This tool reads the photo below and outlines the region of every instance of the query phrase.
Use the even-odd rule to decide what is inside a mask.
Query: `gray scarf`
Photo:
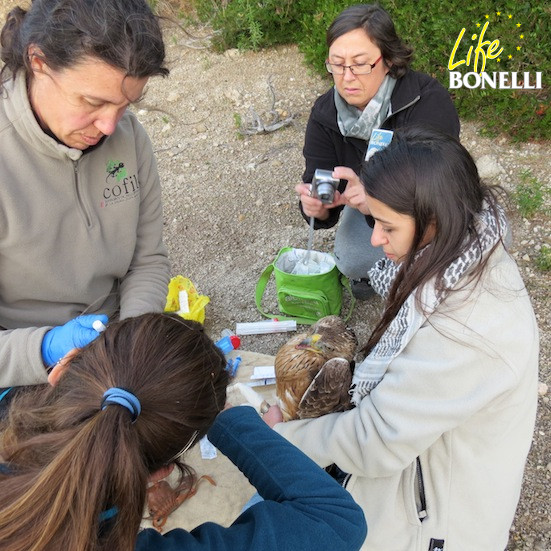
[[[476,222],[476,226],[480,241],[480,246],[476,241],[464,250],[462,254],[450,264],[443,275],[444,291],[440,293],[437,292],[434,279],[423,286],[421,293],[421,301],[425,309],[424,313],[418,310],[415,303],[416,291],[411,293],[387,328],[385,332],[366,358],[355,369],[351,388],[352,402],[356,405],[379,384],[391,362],[401,353],[425,321],[436,309],[465,274],[480,261],[507,232],[507,222],[503,210],[498,206],[498,218],[494,216],[492,210],[486,202]],[[368,273],[371,285],[385,299],[401,266],[385,258],[378,261]],[[430,246],[430,244],[417,254],[422,255]]]
[[[373,128],[379,128],[383,121],[387,118],[389,111],[391,97],[396,81],[396,80],[387,74],[374,97],[369,102],[363,111],[346,103],[337,91],[336,86],[334,89],[334,99],[337,111],[337,120],[340,131],[343,136],[357,138],[369,141]]]

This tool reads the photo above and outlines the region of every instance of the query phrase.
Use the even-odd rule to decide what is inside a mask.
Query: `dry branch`
[[[270,122],[264,122],[253,106],[249,110],[249,118],[244,121],[240,126],[239,131],[242,135],[251,135],[274,132],[275,131],[286,126],[289,126],[298,115],[297,113],[292,113],[287,117],[283,119],[281,118],[282,114],[280,111],[275,109],[276,98],[270,75],[268,82],[268,88],[272,101],[271,108],[266,114],[271,117]]]

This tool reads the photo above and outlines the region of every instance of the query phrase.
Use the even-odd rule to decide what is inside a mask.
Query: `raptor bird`
[[[306,332],[293,337],[279,349],[275,357],[276,395],[285,421],[317,417],[328,413],[342,411],[350,408],[350,397],[348,393],[351,382],[354,360],[358,342],[354,331],[346,326],[344,322],[339,316],[331,315],[320,319]]]

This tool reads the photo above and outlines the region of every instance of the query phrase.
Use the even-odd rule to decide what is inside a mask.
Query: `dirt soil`
[[[144,100],[133,108],[150,135],[157,156],[164,197],[165,238],[172,263],[173,275],[181,274],[191,279],[201,293],[211,297],[206,309],[205,330],[216,340],[223,328],[235,329],[235,323],[263,320],[255,305],[255,287],[260,275],[282,246],[307,247],[308,227],[298,212],[294,185],[300,181],[303,169],[302,144],[309,111],[315,98],[329,88],[330,82],[310,74],[294,45],[255,53],[233,51],[217,54],[208,51],[208,29],[195,29],[193,37],[174,25],[165,28],[170,77],[151,80]],[[551,273],[538,271],[533,260],[543,244],[551,245],[551,218],[541,213],[526,221],[513,207],[509,214],[513,229],[512,255],[516,258],[533,301],[541,332],[540,390],[537,424],[527,466],[522,494],[507,550],[551,550],[551,502],[549,489],[551,474],[551,407],[546,385],[551,385]],[[479,136],[476,124],[463,122],[461,138],[490,180],[512,190],[520,181],[521,171],[528,170],[546,186],[548,214],[551,200],[549,144],[514,144],[505,138],[490,139]],[[364,343],[382,307],[381,299],[375,298],[357,304],[349,322]],[[241,348],[264,354],[274,354],[290,334],[244,336]],[[281,121],[291,117],[293,123],[276,131],[241,136],[237,125],[247,126],[253,109],[265,127],[271,124],[274,110]],[[314,249],[331,252],[334,235],[333,229],[315,232]],[[275,288],[272,282],[268,287],[263,307],[276,313]],[[16,2],[0,0],[0,16]],[[473,509],[473,514],[489,514],[484,512]]]

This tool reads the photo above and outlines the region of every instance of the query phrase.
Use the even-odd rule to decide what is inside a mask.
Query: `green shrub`
[[[204,22],[208,21],[219,33],[213,38],[213,46],[215,50],[220,51],[230,48],[257,50],[261,48],[295,41],[300,27],[299,18],[300,11],[299,2],[291,0],[234,0],[230,2],[209,0],[196,0],[196,11],[199,19]]]
[[[480,121],[484,134],[506,133],[514,140],[551,140],[551,118],[549,77],[551,73],[550,38],[551,5],[537,0],[501,0],[498,7],[481,0],[453,4],[432,0],[382,0],[381,4],[392,16],[399,35],[416,49],[413,68],[432,75],[449,89],[448,61],[461,29],[466,29],[455,56],[455,61],[465,58],[469,46],[477,44],[470,37],[480,32],[485,22],[490,22],[484,38],[491,41],[498,39],[504,55],[499,59],[487,59],[485,71],[492,72],[530,72],[533,85],[536,71],[542,73],[542,90],[480,89],[457,88],[450,91],[461,118]],[[324,60],[326,56],[325,32],[332,20],[344,8],[358,2],[351,0],[191,0],[200,21],[207,21],[218,31],[213,44],[218,51],[229,48],[256,49],[287,43],[296,43],[304,55],[306,63],[315,71],[325,75]],[[456,69],[463,73],[474,72],[472,61],[469,67],[464,64]]]
[[[531,218],[540,210],[544,202],[544,192],[543,185],[537,178],[533,176],[531,170],[525,170],[520,174],[521,181],[517,186],[513,194],[518,206],[521,215],[526,218]]]
[[[548,245],[543,245],[538,254],[535,261],[538,269],[542,271],[551,271],[551,247],[547,246]]]
[[[297,39],[297,43],[300,50],[303,53],[306,64],[319,74],[327,77],[328,82],[333,81],[326,71],[324,62],[327,57],[326,34],[327,28],[337,15],[346,7],[354,3],[346,0],[335,1],[329,0],[320,0],[311,4],[315,4],[315,9],[309,13],[303,13],[301,16],[301,27],[302,33]]]
[[[535,0],[520,2],[513,0],[504,0],[495,9],[486,2],[474,1],[451,11],[446,3],[437,4],[432,0],[420,0],[414,4],[410,2],[401,3],[394,0],[390,0],[384,5],[394,16],[399,33],[416,48],[415,53],[414,68],[433,75],[448,89],[449,85],[448,61],[461,29],[466,28],[454,61],[464,58],[469,46],[478,44],[470,36],[479,33],[485,22],[489,23],[485,38],[492,41],[498,38],[504,54],[497,59],[487,60],[485,71],[490,72],[530,72],[533,86],[536,71],[542,72],[544,90],[480,89],[463,88],[450,90],[461,118],[481,121],[485,135],[493,135],[504,132],[517,141],[551,139],[551,110],[547,109],[550,97],[548,79],[551,67],[551,60],[548,56],[551,10]],[[468,68],[464,65],[453,69],[463,74],[474,71],[473,60]]]

